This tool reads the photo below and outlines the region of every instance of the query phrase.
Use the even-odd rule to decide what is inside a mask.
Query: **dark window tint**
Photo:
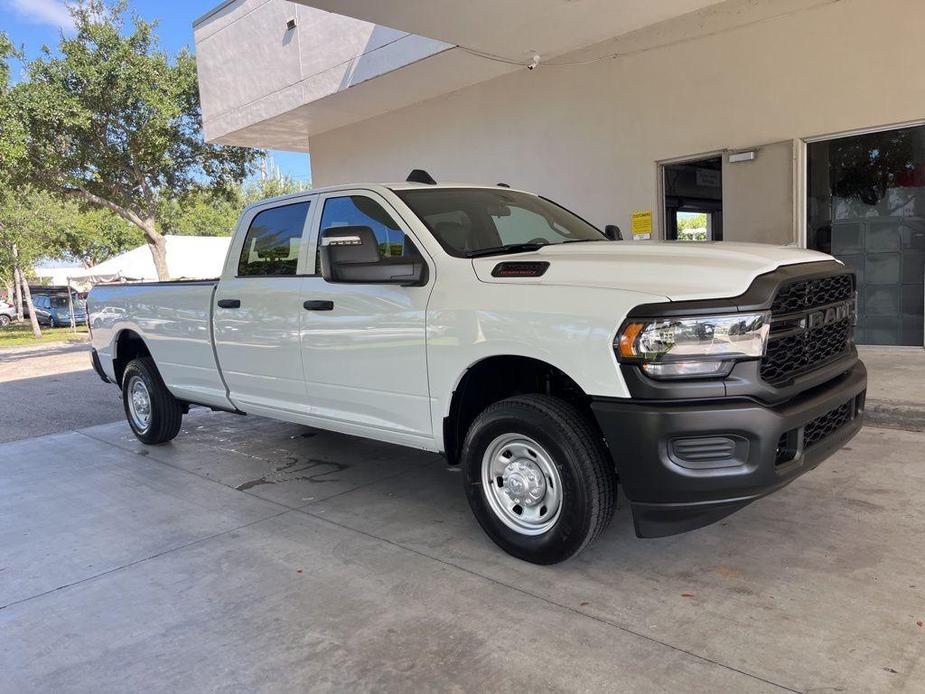
[[[808,162],[807,223],[808,246],[837,257],[857,273],[858,287],[856,339],[859,344],[876,344],[922,346],[925,329],[925,194],[925,125],[809,143],[807,147]]]
[[[390,214],[377,202],[367,196],[345,196],[330,198],[325,201],[320,226],[321,230],[346,226],[363,226],[371,229],[377,241],[380,257],[396,257],[419,254],[415,247],[401,230]]]
[[[238,276],[291,276],[296,274],[301,239],[309,207],[308,201],[269,209],[261,212],[255,216],[247,232],[239,263]]]

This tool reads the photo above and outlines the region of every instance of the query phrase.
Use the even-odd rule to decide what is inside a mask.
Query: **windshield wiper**
[[[564,244],[576,243],[587,242],[595,242],[604,241],[608,240],[604,238],[599,239],[593,238],[591,239],[569,239],[562,242]]]
[[[517,244],[512,244],[475,250],[466,253],[466,257],[472,258],[493,255],[534,251],[545,246],[549,243],[519,243]]]

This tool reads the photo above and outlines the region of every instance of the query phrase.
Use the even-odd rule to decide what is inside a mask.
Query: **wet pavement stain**
[[[240,491],[246,491],[260,485],[302,480],[317,483],[339,482],[339,478],[328,477],[347,470],[350,466],[346,464],[310,458],[302,459],[295,456],[287,456],[287,463],[281,466],[273,468],[269,473],[260,478],[242,483],[234,488]]]

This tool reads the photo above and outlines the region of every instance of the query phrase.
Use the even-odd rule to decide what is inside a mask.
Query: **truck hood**
[[[638,241],[623,242],[593,242],[550,245],[533,252],[472,259],[474,271],[481,281],[489,283],[534,284],[617,289],[664,296],[673,301],[734,297],[743,293],[756,277],[784,265],[832,260],[831,256],[811,250],[752,243],[717,242]],[[492,271],[500,262],[515,262],[544,261],[550,264],[543,276],[532,278],[499,278],[491,276]]]

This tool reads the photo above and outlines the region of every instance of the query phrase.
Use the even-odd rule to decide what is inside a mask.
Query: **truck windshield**
[[[469,257],[530,251],[546,245],[583,241],[607,241],[602,232],[569,211],[543,198],[530,194],[501,189],[465,188],[402,189],[395,192],[424,223],[447,252],[458,257]]]

